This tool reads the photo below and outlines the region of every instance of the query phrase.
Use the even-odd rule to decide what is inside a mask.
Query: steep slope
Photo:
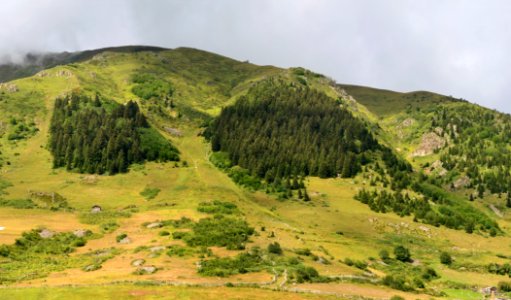
[[[511,242],[506,208],[500,210],[504,217],[499,219],[485,206],[488,200],[471,202],[460,197],[463,193],[440,188],[446,183],[413,171],[404,163],[407,158],[417,169],[440,154],[411,158],[414,146],[431,127],[430,116],[440,116],[435,122],[450,134],[447,121],[459,106],[483,114],[488,111],[463,102],[445,102],[441,96],[427,93],[416,95],[411,110],[401,102],[408,97],[385,91],[395,104],[379,103],[378,90],[370,90],[375,96],[369,100],[345,86],[335,86],[324,76],[299,68],[287,70],[269,66],[262,67],[194,49],[182,48],[171,50],[141,48],[137,51],[98,50],[68,64],[44,70],[31,77],[15,80],[2,85],[0,95],[0,123],[3,164],[0,175],[0,262],[0,284],[10,287],[47,285],[59,293],[68,294],[68,290],[56,286],[71,284],[101,286],[98,290],[107,294],[141,293],[142,288],[128,283],[193,285],[197,288],[168,288],[180,295],[204,290],[221,294],[225,298],[251,297],[253,290],[240,288],[224,289],[218,286],[245,285],[282,290],[268,293],[268,297],[308,297],[310,291],[347,297],[390,298],[395,294],[408,299],[469,295],[478,298],[477,289],[504,281]],[[179,149],[181,162],[148,162],[130,165],[129,172],[113,176],[80,174],[78,169],[53,168],[53,158],[48,150],[49,131],[56,99],[75,93],[92,98],[111,99],[122,104],[134,99],[152,127]],[[222,134],[244,134],[236,129],[247,128],[256,139],[268,119],[285,125],[272,127],[283,141],[294,141],[290,136],[307,132],[319,139],[333,139],[351,124],[357,127],[345,146],[358,153],[370,155],[370,163],[340,179],[325,159],[323,178],[282,171],[282,176],[291,175],[290,184],[299,186],[286,199],[271,190],[260,189],[243,182],[262,184],[271,177],[258,172],[257,153],[268,149],[257,149],[235,161],[239,166],[228,165],[225,154],[211,152],[218,149],[235,154],[236,144],[223,148],[224,140],[215,148],[203,137],[204,127],[217,120],[229,125]],[[384,191],[396,197],[398,192],[430,206],[425,216],[404,213],[394,205],[396,199],[380,201],[386,210],[377,212],[372,205],[355,199],[364,190]],[[483,220],[473,226],[471,235],[463,227],[426,221],[438,215],[452,221],[467,210]],[[317,122],[298,133],[287,120],[303,121],[303,115],[328,112],[329,116],[339,116],[342,120],[331,118],[332,124]],[[280,158],[301,154],[279,141],[271,153]],[[303,145],[323,147],[335,159],[339,154],[332,142],[317,141]],[[414,118],[402,139],[392,124]],[[2,289],[8,296],[23,297],[39,290]],[[292,88],[266,88],[266,83],[274,80]],[[237,110],[250,118],[243,120],[225,117]],[[441,263],[439,256],[443,251],[453,258],[450,264]],[[385,153],[370,147],[370,135],[380,144]],[[75,296],[87,297],[87,291],[77,288]],[[498,135],[494,142],[500,146],[507,137]],[[489,118],[479,126],[489,128],[493,119]],[[259,117],[259,112],[269,107],[272,111]],[[442,107],[452,107],[443,119]],[[306,293],[293,295],[282,292],[287,290]],[[257,148],[256,140],[244,142]],[[486,134],[494,136],[500,127]],[[128,286],[110,285],[122,281]],[[300,110],[300,100],[307,101]],[[488,137],[478,136],[489,143]]]

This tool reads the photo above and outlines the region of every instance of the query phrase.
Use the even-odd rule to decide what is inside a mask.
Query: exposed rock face
[[[455,189],[463,188],[468,186],[470,183],[470,179],[466,176],[462,176],[456,180],[453,184]]]
[[[16,84],[10,83],[1,83],[0,86],[0,90],[4,90],[10,93],[14,93],[19,91],[18,86]]]
[[[427,174],[435,174],[442,177],[446,175],[448,171],[444,168],[443,169],[443,164],[441,161],[437,160],[431,166],[425,170]]]
[[[59,70],[58,72],[57,70],[56,76],[59,77],[63,77],[68,78],[72,76],[73,74],[73,73],[67,70]]]
[[[434,132],[430,132],[423,135],[421,143],[417,149],[412,155],[414,157],[420,157],[427,156],[433,154],[435,150],[440,149],[446,145],[446,140]]]

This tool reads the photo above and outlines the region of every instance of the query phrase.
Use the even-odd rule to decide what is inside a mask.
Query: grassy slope
[[[221,199],[234,202],[242,209],[251,225],[258,229],[265,225],[266,232],[275,231],[276,238],[270,238],[263,232],[248,245],[264,246],[276,239],[289,256],[294,248],[311,248],[318,256],[333,257],[333,265],[321,265],[306,257],[306,263],[313,266],[325,275],[344,275],[361,274],[360,270],[338,262],[346,258],[361,259],[377,257],[380,249],[392,250],[393,244],[404,243],[423,264],[432,264],[443,277],[434,283],[440,289],[448,289],[447,280],[476,285],[494,285],[506,277],[478,273],[454,271],[441,266],[438,261],[438,251],[450,251],[456,259],[475,263],[504,262],[495,255],[510,252],[511,239],[507,235],[491,239],[447,229],[424,226],[430,229],[429,237],[409,218],[400,218],[392,214],[375,214],[366,206],[352,199],[357,189],[364,185],[363,179],[348,180],[311,178],[307,184],[313,200],[309,205],[294,201],[280,202],[261,193],[252,193],[237,186],[224,174],[211,165],[208,159],[209,145],[197,135],[199,131],[193,123],[177,120],[153,119],[158,128],[165,125],[178,127],[184,132],[181,138],[170,137],[182,153],[189,166],[175,168],[173,164],[149,163],[126,174],[112,176],[99,176],[95,184],[84,183],[84,175],[51,169],[51,157],[45,147],[51,108],[55,97],[75,88],[90,92],[98,91],[121,102],[131,97],[129,77],[137,70],[156,72],[172,81],[176,87],[176,103],[214,114],[249,87],[251,82],[269,75],[280,74],[292,79],[292,74],[273,67],[258,67],[192,49],[178,49],[173,51],[126,53],[103,53],[90,61],[45,71],[46,76],[21,79],[14,82],[19,88],[19,92],[6,95],[7,101],[0,102],[3,122],[11,115],[24,115],[36,119],[40,132],[28,140],[14,143],[1,139],[5,158],[12,163],[0,170],[2,177],[14,185],[7,190],[9,198],[27,198],[27,190],[57,191],[68,199],[75,212],[50,212],[39,210],[26,211],[0,207],[0,225],[7,228],[0,233],[0,243],[10,243],[21,231],[43,225],[59,232],[88,227],[97,232],[97,226],[80,224],[80,215],[89,210],[92,205],[99,204],[107,211],[117,210],[130,205],[136,205],[140,211],[129,218],[118,218],[120,228],[115,231],[89,243],[82,252],[116,246],[123,253],[104,263],[103,269],[88,273],[75,269],[51,274],[48,278],[22,282],[18,285],[29,286],[75,284],[102,284],[123,280],[139,280],[129,263],[134,259],[142,257],[163,269],[142,279],[165,280],[195,284],[235,282],[263,282],[269,280],[269,274],[248,274],[225,279],[200,277],[195,272],[197,258],[169,258],[164,255],[152,258],[145,252],[134,253],[135,247],[143,245],[154,246],[171,244],[170,238],[157,236],[158,230],[142,229],[141,223],[184,216],[196,219],[205,216],[195,211],[198,203],[205,200]],[[305,290],[318,290],[345,295],[362,295],[378,298],[388,298],[396,293],[410,299],[423,297],[390,290],[379,286],[339,283],[297,286]],[[45,290],[38,289],[16,290],[8,289],[0,292],[13,297],[34,297]],[[125,295],[135,288],[111,286],[98,289],[98,295]],[[261,291],[218,289],[230,297],[244,298]],[[162,189],[155,199],[148,201],[138,194],[147,186]],[[200,292],[201,288],[178,288],[167,291],[185,298]],[[125,231],[133,240],[133,244],[115,245],[115,235]],[[324,85],[323,78],[309,83],[334,94],[334,90]],[[234,251],[212,249],[217,255],[234,255]],[[51,289],[64,298],[69,289]],[[61,70],[69,70],[73,75],[59,75]],[[510,226],[506,219],[500,222],[505,229]],[[244,80],[233,83],[240,75]],[[89,292],[80,288],[85,296]],[[26,216],[20,223],[20,215]],[[334,234],[340,230],[344,235]],[[289,294],[278,294],[280,298]]]

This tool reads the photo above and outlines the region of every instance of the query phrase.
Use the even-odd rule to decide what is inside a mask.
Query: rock
[[[165,250],[165,247],[163,246],[154,246],[156,247],[151,247],[150,250],[150,252],[159,252]]]
[[[430,232],[430,228],[429,228],[425,226],[421,225],[422,226],[417,227],[424,232],[428,233]]]
[[[456,190],[457,189],[467,187],[470,183],[470,179],[466,176],[462,176],[456,180],[453,184]]]
[[[425,170],[427,174],[431,174],[433,173],[439,176],[445,176],[448,172],[444,167],[443,169],[443,164],[441,161],[437,160],[431,166]]]
[[[403,126],[401,127],[406,127],[404,128],[412,126],[415,122],[416,121],[412,118],[408,118],[404,120],[401,125]]]
[[[49,76],[49,73],[46,71],[42,71],[38,73],[35,75],[38,77],[45,77]]]
[[[44,239],[52,238],[55,234],[54,232],[47,229],[43,229],[39,232],[39,236]]]
[[[89,272],[97,270],[101,268],[101,265],[95,264],[91,265],[89,265],[83,268],[84,271]]]
[[[83,229],[79,229],[74,231],[73,230],[73,234],[77,237],[84,237],[90,234],[90,231],[88,230]]]
[[[91,209],[91,213],[96,214],[94,213],[98,213],[102,211],[102,208],[98,205],[94,205]]]
[[[434,151],[443,147],[446,145],[446,140],[434,132],[430,132],[425,134],[424,134],[422,138],[421,143],[415,152],[411,153],[413,157],[421,157],[430,155],[434,153]]]
[[[128,237],[126,237],[119,241],[120,244],[127,244],[131,243],[131,239]]]
[[[165,131],[173,136],[180,137],[184,136],[183,135],[181,131],[175,128],[168,127],[164,127],[164,129]]]
[[[72,72],[71,72],[67,70],[59,70],[58,72],[57,70],[56,76],[59,77],[64,77],[68,78],[72,76],[73,75]]]
[[[154,266],[142,266],[144,267],[140,267],[137,271],[138,274],[152,274],[156,272],[157,270],[158,269]]]
[[[98,176],[96,175],[86,175],[88,176],[84,176],[81,181],[84,184],[96,184],[98,180]]]
[[[490,204],[489,207],[498,217],[503,218],[503,213],[496,207],[492,204]]]
[[[10,93],[14,93],[19,91],[18,86],[16,84],[10,83],[1,83],[0,85],[0,89],[5,90]]]
[[[138,267],[142,266],[145,262],[145,260],[143,259],[138,259],[134,260],[131,264],[133,266]]]
[[[149,229],[160,228],[163,226],[163,223],[159,222],[154,222],[149,224],[145,227]]]

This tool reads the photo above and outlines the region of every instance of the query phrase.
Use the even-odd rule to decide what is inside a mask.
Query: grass
[[[252,299],[261,298],[272,300],[330,299],[339,299],[338,297],[325,295],[318,295],[300,294],[289,292],[277,292],[268,290],[251,288],[221,287],[212,287],[208,288],[198,287],[177,287],[146,285],[142,282],[137,285],[126,285],[128,284],[105,286],[71,287],[56,287],[50,288],[46,287],[34,288],[15,288],[1,289],[0,293],[5,299],[42,300],[74,298],[72,299],[89,299],[93,298],[102,299],[196,299],[198,298],[207,300],[222,299]]]

